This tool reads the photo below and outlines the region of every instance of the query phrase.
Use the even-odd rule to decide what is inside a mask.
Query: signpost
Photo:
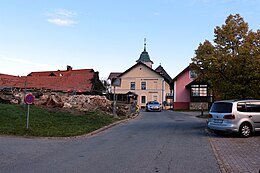
[[[34,103],[34,96],[31,94],[27,94],[25,98],[25,102],[27,105],[27,111],[26,115],[27,119],[26,126],[27,130],[29,127],[29,117],[30,105]]]
[[[118,117],[116,113],[116,97],[115,88],[116,86],[120,86],[121,84],[121,79],[119,78],[113,78],[111,82],[111,84],[114,88],[112,89],[114,89],[113,100],[113,114],[114,118],[117,118]]]

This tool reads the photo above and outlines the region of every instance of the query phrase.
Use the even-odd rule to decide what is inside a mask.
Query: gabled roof
[[[193,85],[209,85],[209,83],[205,81],[199,81],[195,79],[195,80],[192,81],[185,86],[187,88],[189,88]]]
[[[22,82],[21,77],[17,76],[10,75],[4,74],[0,74],[0,84],[1,88],[7,88],[14,87],[18,85],[22,85],[23,81]]]
[[[141,65],[145,66],[146,67],[151,71],[161,76],[160,73],[157,72],[145,64],[140,61],[134,65],[119,75],[117,76],[119,77],[123,76],[125,74],[135,68],[136,66]]]
[[[160,64],[155,70],[157,72],[161,74],[161,76],[163,76],[168,82],[169,84],[172,80],[172,79],[169,75]]]
[[[165,81],[170,84],[171,82],[171,80],[168,80],[165,75],[163,75],[159,72],[161,71],[158,71],[154,70],[145,64],[141,62],[139,62],[137,63],[122,73],[110,73],[110,75],[108,76],[112,77],[113,75],[113,78],[119,78],[136,67],[136,66],[141,65],[142,65],[146,67],[151,71],[164,78]],[[167,74],[166,71],[165,73]],[[112,79],[111,77],[110,79]]]
[[[26,76],[68,76],[72,74],[82,74],[91,73],[95,71],[92,69],[79,69],[77,70],[65,70],[49,71],[33,72],[32,72]]]
[[[175,81],[184,73],[189,70],[190,70],[190,66],[187,66],[184,70],[180,72],[177,76],[173,78],[173,81]]]
[[[30,73],[30,76],[24,77],[27,82],[28,88],[41,88],[43,87],[48,89],[66,91],[67,91],[90,92],[92,88],[92,81],[91,81],[93,78],[95,73],[93,69],[83,69],[79,70],[67,70],[62,71],[60,70],[56,71],[38,72],[34,72]]]
[[[113,79],[118,77],[122,72],[111,72],[109,75],[108,79],[112,80]]]
[[[91,92],[93,87],[92,81],[95,76],[96,72],[92,69],[83,69],[79,70],[66,70],[60,71],[62,70],[54,71],[33,72],[26,76],[18,77],[11,77],[0,75],[0,86],[13,86],[21,88],[25,88],[25,82],[27,88],[33,88],[42,89],[42,88],[60,91],[68,91],[87,92]]]

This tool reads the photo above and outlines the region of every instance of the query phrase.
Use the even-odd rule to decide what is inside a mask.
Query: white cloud
[[[78,23],[74,20],[74,17],[78,16],[77,15],[77,13],[72,11],[69,11],[65,9],[57,9],[52,12],[49,12],[45,13],[45,16],[49,17],[48,18],[47,20],[49,23],[61,26],[72,26]]]
[[[56,9],[55,12],[57,15],[69,17],[73,17],[77,15],[77,13],[75,12],[69,11],[65,9]]]
[[[68,19],[62,19],[57,18],[53,19],[47,19],[48,22],[54,24],[62,26],[71,26],[75,24],[76,24],[76,22],[72,20]]]

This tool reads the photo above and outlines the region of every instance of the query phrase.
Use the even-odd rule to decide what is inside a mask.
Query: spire
[[[141,62],[149,66],[150,67],[152,67],[153,61],[151,61],[148,53],[146,50],[146,38],[144,38],[144,50],[141,54],[139,58],[136,62]]]
[[[146,52],[146,38],[144,38],[144,52]]]

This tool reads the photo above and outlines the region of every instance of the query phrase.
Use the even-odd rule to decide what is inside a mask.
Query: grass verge
[[[26,125],[26,106],[22,105],[0,104],[0,135],[7,135],[30,136],[55,137],[64,137],[82,135],[93,131],[110,124],[117,120],[110,116],[98,111],[78,114],[75,115],[71,113],[65,112],[54,112],[45,110],[45,109],[34,106],[30,106],[29,127],[27,130]]]

